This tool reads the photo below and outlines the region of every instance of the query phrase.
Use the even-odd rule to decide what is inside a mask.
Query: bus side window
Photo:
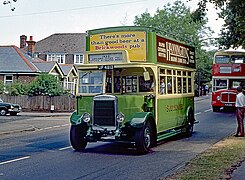
[[[161,94],[166,94],[166,87],[165,80],[166,78],[165,77],[161,77],[160,79],[159,92]]]
[[[167,79],[167,90],[168,94],[172,94],[172,78],[170,75]]]
[[[181,77],[177,77],[177,84],[178,82],[177,86],[178,92],[177,90],[178,94],[182,93],[182,89],[181,85],[182,81],[181,82]]]
[[[187,80],[186,79],[188,78],[184,77],[183,80],[183,93],[187,93],[187,86],[186,83],[187,85]]]
[[[154,91],[154,87],[155,87],[153,80],[153,78],[151,75],[150,80],[151,81],[145,81],[143,76],[139,76],[139,92],[147,92]]]
[[[137,92],[137,76],[123,76],[122,79],[122,93],[133,93]]]
[[[116,93],[120,93],[121,85],[120,77],[114,77],[114,92]]]
[[[112,91],[112,71],[111,70],[107,70],[106,75],[106,93],[111,93]]]

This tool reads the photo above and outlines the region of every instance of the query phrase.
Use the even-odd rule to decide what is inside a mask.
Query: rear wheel
[[[0,109],[0,115],[3,116],[7,114],[7,111],[4,109]]]
[[[137,153],[138,152],[142,154],[148,153],[150,149],[153,138],[152,140],[152,128],[149,122],[148,122],[144,125],[145,126],[141,128],[136,130],[135,135],[135,141]]]
[[[194,128],[194,115],[193,111],[189,111],[187,119],[186,130],[186,135],[187,137],[191,137],[193,133],[193,128],[194,130],[193,126]]]
[[[85,129],[81,126],[79,126],[71,125],[70,132],[70,141],[73,148],[78,151],[82,151],[86,148],[87,144],[87,140],[85,138],[86,133]]]

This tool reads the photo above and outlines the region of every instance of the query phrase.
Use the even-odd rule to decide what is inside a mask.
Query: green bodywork
[[[127,124],[135,128],[139,128],[143,127],[146,121],[150,118],[155,122],[158,136],[162,136],[160,134],[169,130],[184,126],[186,124],[188,112],[190,110],[194,111],[194,98],[192,97],[165,99],[157,99],[158,106],[157,113],[158,111],[157,118],[155,114],[154,115],[155,109],[155,104],[154,99],[150,100],[146,98],[142,95],[117,95],[118,99],[118,112],[122,112],[125,116],[125,120],[122,124],[124,125]],[[92,115],[93,96],[85,96],[83,97],[77,98],[78,102],[78,112],[74,112],[70,118],[71,124],[76,125],[84,123],[81,119],[82,116],[86,111]],[[144,112],[144,106],[146,106],[149,111]],[[170,135],[174,131],[166,133]],[[177,131],[173,133],[178,133]]]
[[[142,108],[144,104],[144,96],[142,95],[117,95],[118,101],[118,112],[122,112],[125,116],[125,120],[122,124],[130,124],[130,126],[138,128],[142,127],[148,117],[152,117],[154,116],[152,112],[144,112]],[[77,112],[74,112],[70,119],[71,124],[76,125],[83,123],[81,120],[82,115],[86,112],[92,115],[93,97],[94,96],[85,96],[81,97],[81,95],[77,100],[78,109]],[[148,106],[152,106],[152,102],[151,104]]]
[[[171,129],[182,126],[186,123],[188,110],[190,107],[193,111],[194,107],[194,101],[193,97],[187,97],[186,98],[182,98],[162,99],[158,99],[158,114],[157,127],[157,131],[160,132],[164,131],[168,129]]]
[[[157,137],[157,141],[179,133],[179,130],[187,124],[187,118],[189,111],[194,112],[194,100],[193,93],[185,94],[185,97],[180,94],[170,94],[165,97],[160,95],[155,91],[154,93],[157,97],[147,98],[150,92],[131,93],[119,94],[120,93],[115,94],[111,93],[117,97],[118,105],[118,113],[121,112],[125,115],[125,120],[121,123],[121,127],[139,128],[143,127],[146,121],[150,121],[154,132]],[[126,62],[112,64],[116,70],[116,68],[122,72],[121,78],[128,75],[131,76],[137,75],[138,76],[142,76],[144,71],[148,71],[155,81],[155,85],[159,83],[159,75],[158,68],[164,68],[175,69],[175,67],[181,69],[181,67],[174,64],[162,64],[158,65],[157,58],[157,44],[156,33],[149,28],[137,27],[117,27],[115,28],[105,28],[88,31],[88,35],[86,41],[86,50],[90,52],[90,36],[96,34],[101,34],[107,32],[134,31],[146,31],[146,59],[145,61],[125,63]],[[92,115],[93,105],[93,98],[95,97],[89,94],[82,96],[77,96],[77,112],[73,113],[70,119],[71,124],[74,125],[85,124],[82,120],[82,115],[86,112]],[[94,71],[98,68],[96,64],[85,64],[78,67],[78,71],[85,71],[92,70]],[[185,70],[194,71],[194,69],[190,67],[185,67]],[[122,74],[126,72],[129,74]]]

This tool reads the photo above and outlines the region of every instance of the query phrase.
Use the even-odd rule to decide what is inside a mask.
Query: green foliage
[[[39,95],[57,96],[60,95],[67,94],[67,90],[66,92],[61,85],[61,84],[57,77],[54,76],[49,74],[44,73],[40,75],[32,82],[31,83],[28,91],[28,95],[34,96]]]
[[[241,46],[245,49],[245,19],[244,21],[245,15],[245,10],[244,12],[245,6],[245,1],[243,0],[199,0],[199,11],[203,12],[207,11],[206,6],[207,2],[209,2],[215,4],[216,8],[221,10],[220,14],[219,12],[218,14],[220,18],[224,19],[224,24],[221,31],[221,35],[218,41],[221,47],[223,47],[227,48],[231,47],[235,48]]]
[[[197,64],[197,71],[195,79],[198,84],[198,80],[200,80],[201,85],[202,84],[205,83],[210,82],[212,78],[211,74],[212,72],[213,58],[215,51],[211,51],[207,52],[202,50],[199,56],[200,59],[198,59],[196,60],[200,63]],[[199,79],[197,78],[201,78]]]
[[[4,85],[3,81],[0,81],[0,94],[3,94],[4,90]]]
[[[186,6],[184,3],[178,0],[173,3],[173,5],[169,4],[163,6],[163,9],[157,9],[156,13],[152,16],[147,12],[135,17],[134,24],[140,26],[152,27],[155,28],[157,33],[167,37],[173,38],[184,43],[190,44],[196,48],[197,71],[202,73],[203,82],[207,82],[211,80],[211,75],[212,61],[213,57],[204,49],[201,47],[211,45],[209,40],[213,33],[210,28],[206,26],[207,22],[206,14],[198,9],[192,13]]]
[[[64,90],[60,82],[57,77],[46,73],[42,73],[33,81],[29,84],[19,81],[15,81],[12,83],[4,86],[4,84],[1,80],[0,83],[0,94],[3,94],[5,90],[9,95],[13,96],[24,95],[28,95],[33,96],[40,95],[57,96],[61,95],[68,94],[68,91]]]
[[[134,23],[135,25],[151,27],[155,28],[158,33],[164,36],[170,37],[183,42],[188,43],[194,46],[201,44],[200,39],[211,35],[212,31],[204,25],[207,23],[207,19],[202,18],[198,18],[197,12],[191,12],[189,8],[187,8],[183,2],[179,1],[175,1],[173,5],[169,4],[163,6],[163,9],[157,9],[156,13],[152,16],[147,12],[146,12],[139,16],[136,16]]]
[[[25,83],[20,81],[14,81],[14,82],[10,84],[5,86],[5,90],[7,91],[9,95],[14,96],[23,95],[27,95],[28,87],[29,86]]]

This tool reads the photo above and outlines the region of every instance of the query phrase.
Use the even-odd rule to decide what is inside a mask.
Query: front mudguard
[[[90,125],[82,120],[83,114],[82,115],[78,114],[77,115],[77,111],[74,111],[71,116],[70,119],[71,126],[72,125],[77,125],[88,126]]]
[[[129,125],[134,128],[140,128],[144,127],[144,126],[146,123],[148,119],[153,119],[153,115],[152,112],[138,112],[133,115],[133,116],[128,122]]]

